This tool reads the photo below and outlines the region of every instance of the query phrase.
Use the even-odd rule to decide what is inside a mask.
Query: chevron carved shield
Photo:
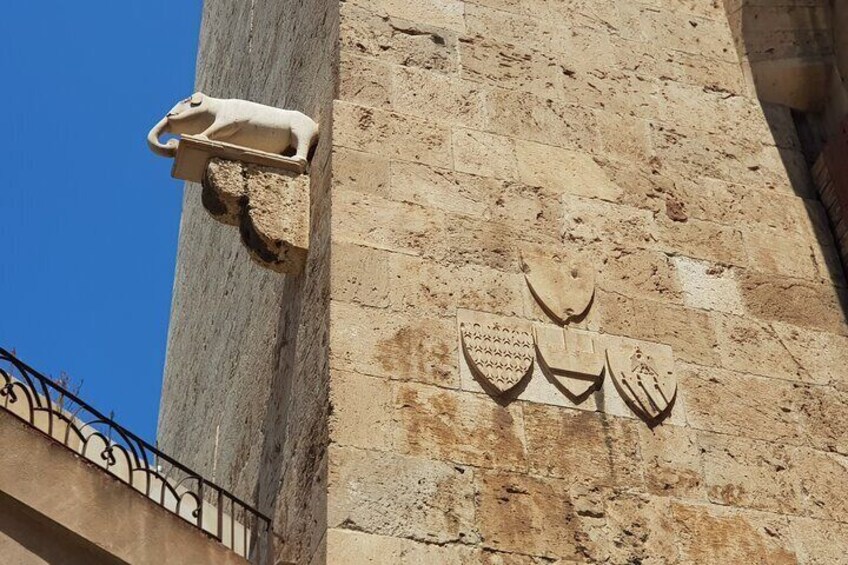
[[[599,388],[605,372],[606,362],[603,350],[597,351],[592,336],[587,332],[571,329],[564,329],[557,326],[534,326],[534,337],[539,360],[539,366],[544,374],[563,389],[576,401],[585,398],[590,392]]]
[[[531,371],[534,357],[533,340],[530,332],[521,326],[515,327],[508,323],[500,322],[470,320],[460,323],[461,344],[466,361],[477,379],[482,381],[494,390],[495,394],[503,394],[516,386]]]
[[[640,344],[638,345],[612,346],[607,349],[607,359],[611,377],[619,394],[637,415],[649,423],[657,423],[668,415],[675,399],[677,388],[677,382],[673,370],[673,358],[669,347],[656,345]]]

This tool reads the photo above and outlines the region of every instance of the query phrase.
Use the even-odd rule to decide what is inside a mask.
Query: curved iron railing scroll
[[[255,563],[266,562],[271,541],[270,519],[228,491],[214,484],[157,449],[101,413],[49,378],[32,369],[7,350],[0,348],[0,406],[77,454],[89,460],[150,499],[212,536],[236,553]]]

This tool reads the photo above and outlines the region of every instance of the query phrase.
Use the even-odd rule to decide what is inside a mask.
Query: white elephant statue
[[[178,141],[174,138],[163,144],[159,138],[164,134],[186,134],[274,154],[283,154],[294,148],[293,159],[306,164],[311,147],[316,143],[319,131],[318,123],[300,112],[281,109],[238,99],[217,99],[198,92],[174,106],[168,113],[148,134],[148,143],[152,151],[161,156],[175,157]]]

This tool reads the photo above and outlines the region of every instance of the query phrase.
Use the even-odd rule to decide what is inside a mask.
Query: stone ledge
[[[306,169],[306,163],[288,157],[190,135],[182,135],[178,147],[172,170],[172,176],[178,179],[196,182],[202,182],[209,162],[215,158],[241,162],[241,163],[271,167],[298,174],[304,173]]]

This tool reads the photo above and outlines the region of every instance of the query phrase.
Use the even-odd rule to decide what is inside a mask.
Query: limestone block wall
[[[848,337],[843,273],[787,107],[762,105],[749,87],[734,43],[733,22],[719,1],[445,0],[421,2],[351,0],[341,4],[338,99],[334,104],[329,350],[331,403],[326,563],[840,563],[848,549],[848,438],[846,434]],[[672,347],[679,390],[670,419],[652,430],[620,404],[608,376],[600,389],[577,405],[537,374],[516,398],[496,400],[475,386],[460,352],[456,318],[465,310],[549,324],[526,287],[520,255],[526,251],[585,258],[596,268],[597,292],[590,313],[575,326],[601,338],[619,336]]]

